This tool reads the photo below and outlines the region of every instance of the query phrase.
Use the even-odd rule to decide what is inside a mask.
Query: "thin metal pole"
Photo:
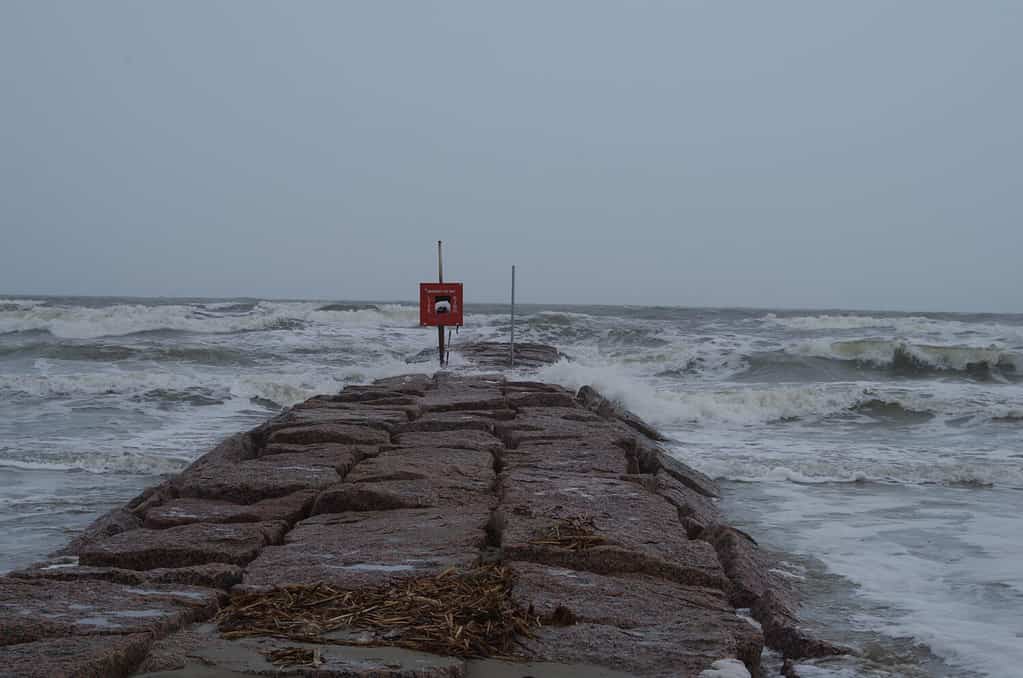
[[[438,248],[438,282],[443,283],[443,275],[442,252],[442,241],[438,240],[437,244]]]
[[[438,330],[439,363],[442,368],[445,363],[445,348],[444,325],[439,325]],[[443,283],[442,245],[442,241],[438,240],[437,244],[438,252],[438,282]]]
[[[514,367],[515,337],[515,272],[516,268],[513,264],[512,269],[511,300],[511,334],[510,345],[509,366]]]

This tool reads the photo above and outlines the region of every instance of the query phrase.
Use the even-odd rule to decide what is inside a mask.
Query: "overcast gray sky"
[[[445,239],[446,278],[464,280],[469,301],[504,300],[511,263],[519,265],[519,299],[533,302],[784,306],[1023,311],[1023,3],[1014,1],[696,2],[217,2],[201,1],[134,2],[1,0],[0,10],[0,293],[245,296],[389,299],[415,297],[415,283],[435,276],[435,240]]]

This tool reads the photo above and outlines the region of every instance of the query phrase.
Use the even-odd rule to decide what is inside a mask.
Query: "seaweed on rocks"
[[[396,584],[364,589],[340,589],[324,584],[286,586],[265,592],[235,594],[217,619],[222,635],[228,639],[256,636],[269,636],[302,642],[325,643],[335,642],[328,636],[331,632],[352,628],[371,631],[362,644],[395,646],[449,656],[481,658],[512,656],[518,637],[532,637],[531,629],[539,623],[514,603],[511,597],[513,575],[507,568],[489,564],[469,571],[448,570],[438,575],[404,580]],[[308,659],[289,656],[272,659],[289,662]]]
[[[575,551],[579,551],[609,543],[606,539],[595,533],[596,526],[593,517],[585,517],[576,516],[563,519],[549,529],[541,538],[530,541],[531,544],[555,546]]]

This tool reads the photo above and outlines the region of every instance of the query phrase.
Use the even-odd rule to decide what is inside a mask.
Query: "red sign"
[[[463,283],[420,283],[420,319],[421,325],[434,326],[461,326],[463,322]]]

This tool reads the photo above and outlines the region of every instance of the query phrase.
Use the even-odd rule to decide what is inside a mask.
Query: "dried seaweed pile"
[[[560,520],[556,525],[552,527],[540,538],[529,541],[535,545],[551,545],[578,551],[609,543],[605,538],[595,534],[596,526],[593,517],[570,517]]]
[[[281,668],[296,666],[310,666],[318,669],[323,663],[320,650],[297,647],[287,647],[271,650],[263,653],[271,663]]]
[[[444,655],[466,657],[510,657],[517,635],[529,636],[537,622],[512,602],[510,592],[513,580],[510,571],[501,566],[486,566],[467,572],[447,571],[439,575],[406,580],[391,586],[355,590],[337,589],[325,584],[290,586],[263,593],[237,594],[218,617],[219,628],[225,638],[265,635],[305,642],[332,642],[323,635],[344,628],[355,628],[372,631],[365,644],[396,646]]]

